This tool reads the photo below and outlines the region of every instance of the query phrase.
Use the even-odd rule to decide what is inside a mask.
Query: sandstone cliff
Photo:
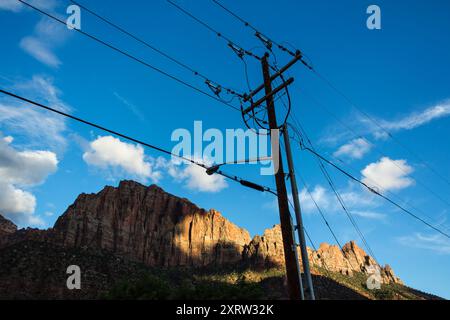
[[[165,192],[160,188],[154,185],[147,187],[132,181],[125,181],[120,183],[119,188],[107,187],[97,194],[81,194],[73,205],[59,218],[54,227],[56,241],[66,246],[73,247],[86,247],[104,249],[145,263],[150,266],[203,266],[213,264],[233,263],[240,260],[243,248],[250,240],[249,232],[231,223],[215,210],[205,211],[185,199],[176,197]]]
[[[377,267],[377,262],[371,257],[353,241],[343,245],[342,251],[337,245],[333,245],[322,243],[316,252],[307,247],[310,264],[316,267],[320,267],[327,270],[340,273],[345,275],[352,276],[355,271],[369,275],[374,273],[373,267]],[[284,252],[280,226],[276,224],[273,228],[265,230],[263,236],[255,236],[249,244],[244,248],[243,257],[256,267],[265,267],[284,264]],[[396,277],[391,267],[387,265],[383,267],[380,265],[379,270],[383,283],[402,283],[400,279]],[[301,256],[299,252],[298,256]]]
[[[218,211],[201,209],[186,199],[174,196],[154,185],[147,187],[133,181],[123,181],[116,187],[106,187],[97,194],[81,194],[76,200],[56,222],[54,228],[47,230],[28,229],[16,231],[15,225],[0,217],[0,246],[11,245],[26,241],[44,242],[64,247],[105,251],[150,266],[164,267],[185,266],[201,267],[214,265],[219,266],[239,264],[245,264],[258,268],[264,268],[284,265],[284,253],[280,227],[276,226],[266,230],[262,236],[255,236],[252,240],[248,232],[227,220]],[[376,265],[375,261],[352,241],[341,248],[323,243],[317,251],[308,249],[311,264],[317,267],[316,272],[320,267],[350,276],[355,272],[371,274],[370,266]],[[401,283],[388,265],[379,269],[384,283]]]
[[[15,233],[17,230],[17,226],[13,223],[10,221],[6,219],[0,214],[0,238]]]

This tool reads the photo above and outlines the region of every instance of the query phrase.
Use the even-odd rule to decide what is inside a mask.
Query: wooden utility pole
[[[303,287],[301,277],[301,271],[299,265],[293,225],[289,209],[289,202],[287,192],[281,150],[278,143],[278,150],[272,149],[272,156],[275,160],[274,152],[278,152],[278,164],[275,164],[275,176],[277,191],[280,220],[282,235],[289,295],[290,299],[296,300],[304,298]],[[270,68],[268,60],[269,55],[266,53],[261,61],[263,74],[264,83],[244,97],[244,101],[253,101],[253,97],[261,90],[265,89],[265,96],[252,103],[251,106],[243,110],[244,115],[251,112],[262,103],[266,102],[269,126],[271,133],[272,146],[274,146],[272,134],[272,129],[281,129],[277,122],[276,113],[274,102],[274,96],[292,83],[294,79],[290,78],[281,85],[272,90],[272,82],[283,74],[287,70],[303,57],[297,52],[295,58],[271,76],[270,72]],[[303,226],[299,232],[301,245],[302,256],[305,272],[308,272],[307,279],[307,286],[309,293],[309,298],[314,300],[314,295],[309,267],[307,253],[305,256],[306,248],[305,239],[303,233]],[[296,209],[297,225],[302,225],[301,220],[297,218],[301,211]],[[290,165],[293,163],[292,159],[292,155],[289,151],[287,155]]]
[[[276,184],[278,197],[278,203],[285,259],[289,295],[291,299],[299,300],[301,296],[300,292],[301,288],[299,276],[298,264],[296,260],[296,247],[293,236],[291,219],[284,173],[282,157],[280,147],[278,151],[272,150],[272,152],[279,152],[279,160],[278,169],[275,173]],[[262,66],[264,81],[264,86],[267,99],[266,98],[269,125],[270,129],[278,129],[278,127],[272,91],[272,84],[267,55],[265,55],[262,60]]]

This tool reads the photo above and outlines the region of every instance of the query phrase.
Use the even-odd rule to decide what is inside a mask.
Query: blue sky
[[[443,176],[450,180],[448,137],[450,133],[449,51],[450,5],[447,0],[425,1],[277,1],[239,1],[223,0],[225,4],[278,41],[287,41],[303,51],[316,69],[354,101],[357,106],[394,134],[397,140],[412,150]],[[3,194],[0,198],[0,211],[22,226],[50,227],[80,193],[97,192],[106,185],[116,185],[122,179],[136,179],[147,184],[155,182],[169,192],[187,198],[202,207],[216,209],[233,222],[249,230],[252,235],[259,234],[279,221],[273,196],[256,192],[219,178],[206,179],[201,171],[182,166],[174,166],[158,158],[161,154],[119,141],[104,133],[31,108],[0,96],[1,168]],[[0,4],[0,25],[2,38],[0,86],[168,149],[172,149],[171,133],[178,128],[193,129],[194,121],[201,120],[204,128],[230,129],[245,128],[238,113],[118,54],[25,8],[14,0],[2,0]],[[448,229],[450,186],[410,153],[388,138],[345,100],[311,72],[298,65],[288,73],[296,79],[291,91],[294,113],[321,152],[331,158],[335,156],[344,161],[343,167],[368,182],[375,180],[396,200],[405,202],[407,207],[432,222]],[[353,213],[380,263],[389,263],[407,285],[450,298],[450,241],[353,184],[337,172],[329,169],[348,207]],[[145,2],[133,0],[127,2],[90,0],[83,3],[209,77],[225,85],[245,91],[244,65],[225,43],[162,0]],[[313,158],[295,146],[294,153],[297,171],[307,182],[342,242],[359,239],[333,197]],[[82,29],[116,45],[178,77],[206,90],[202,80],[157,54],[106,26],[82,11]],[[208,0],[187,1],[178,2],[243,46],[261,54],[265,51],[251,32]],[[303,189],[302,201],[306,227],[316,243],[334,242]],[[225,168],[230,172],[273,187],[273,177],[260,176],[258,166],[235,165]],[[382,30],[366,29],[366,9],[371,3],[381,7]],[[38,6],[63,17],[68,4],[64,1],[33,1]],[[258,62],[247,58],[250,82],[253,88],[262,81]],[[278,64],[288,63],[290,57],[277,52]],[[342,123],[365,138],[359,141]],[[337,119],[323,110],[324,105]]]

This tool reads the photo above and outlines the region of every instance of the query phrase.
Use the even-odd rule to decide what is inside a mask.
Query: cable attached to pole
[[[160,152],[169,155],[198,166],[206,170],[210,169],[211,167],[205,164],[186,157],[181,156],[160,147],[142,141],[116,131],[112,130],[100,125],[72,115],[37,102],[0,88],[0,93],[4,94],[11,97],[48,111],[52,112],[71,119],[84,124],[109,133],[127,140],[131,141]],[[216,170],[215,173],[237,182],[246,187],[263,192],[268,192],[276,195],[276,192],[270,188],[248,181],[236,176],[230,175],[220,170]]]

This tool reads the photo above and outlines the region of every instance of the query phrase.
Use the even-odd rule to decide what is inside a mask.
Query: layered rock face
[[[17,226],[13,223],[10,221],[6,219],[0,214],[0,238],[15,233],[17,230]]]
[[[375,260],[371,257],[353,241],[343,245],[342,251],[337,245],[321,244],[317,251],[307,248],[310,264],[317,267],[321,267],[330,271],[342,273],[342,274],[352,276],[354,272],[360,272],[369,275],[377,273],[374,268],[378,268],[383,283],[402,283],[400,279],[396,277],[392,269],[389,265],[382,267],[378,266]],[[243,257],[253,265],[264,268],[265,267],[284,264],[284,254],[281,230],[280,226],[276,224],[273,228],[265,230],[263,236],[257,236],[244,248]],[[298,256],[301,256],[299,251]]]
[[[107,187],[98,194],[80,195],[73,205],[59,218],[54,227],[55,240],[65,246],[74,247],[86,247],[104,249],[145,263],[150,266],[200,266],[231,263],[241,260],[241,253],[244,247],[250,240],[249,233],[228,221],[218,212],[214,210],[206,211],[199,208],[187,200],[170,195],[155,185],[147,187],[132,181],[125,181],[120,183],[119,188]]]
[[[13,234],[17,231],[17,226],[13,223],[10,221],[6,219],[0,214],[0,247],[1,247],[3,243],[7,242],[8,237]]]
[[[247,231],[233,224],[216,211],[202,209],[185,199],[171,195],[154,185],[147,187],[133,181],[122,181],[118,187],[106,187],[97,194],[81,194],[77,199],[56,222],[54,228],[47,230],[28,229],[16,231],[16,226],[0,216],[0,248],[6,245],[10,246],[25,241],[45,242],[62,247],[105,251],[150,266],[166,267],[185,266],[197,267],[214,265],[219,266],[240,263],[247,264],[253,267],[265,268],[284,265],[284,253],[281,230],[278,225],[266,230],[262,236],[256,236],[252,239]],[[316,251],[308,249],[309,258],[312,265],[351,276],[355,272],[372,274],[371,266],[376,266],[376,262],[352,241],[341,249],[337,246],[324,244]],[[379,269],[384,283],[401,283],[388,265]]]

